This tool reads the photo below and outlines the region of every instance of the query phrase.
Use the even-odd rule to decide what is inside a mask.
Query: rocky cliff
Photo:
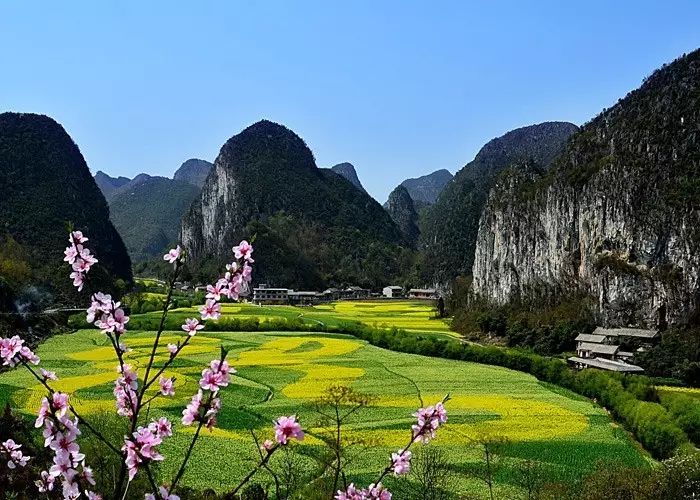
[[[198,198],[194,202],[182,221],[181,237],[190,259],[200,265],[213,260],[220,266],[230,255],[231,246],[242,238],[258,237],[256,280],[291,287],[318,287],[334,284],[362,284],[376,286],[397,272],[402,253],[400,246],[403,238],[399,229],[379,204],[344,178],[329,170],[317,168],[313,155],[302,139],[284,126],[267,121],[261,121],[247,128],[224,144]]]
[[[455,276],[471,274],[479,222],[489,191],[499,174],[511,164],[531,160],[545,167],[560,153],[571,134],[578,129],[575,125],[565,122],[545,122],[540,124],[518,128],[490,141],[484,145],[473,160],[463,167],[445,187],[435,203],[422,214],[420,221],[421,241],[420,245],[426,255],[425,280],[432,283],[449,284]]]
[[[507,170],[492,190],[480,221],[473,270],[474,294],[498,304],[544,300],[555,301],[563,295],[583,292],[595,298],[601,322],[608,325],[664,326],[683,322],[698,311],[700,282],[700,50],[656,71],[643,85],[583,127],[571,140],[548,174],[531,165]]]

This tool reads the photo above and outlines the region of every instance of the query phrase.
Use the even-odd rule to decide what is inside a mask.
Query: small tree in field
[[[481,461],[473,471],[471,475],[484,482],[488,490],[490,500],[495,500],[494,490],[495,478],[502,464],[502,458],[501,454],[503,447],[509,442],[504,437],[487,434],[483,434],[478,436],[472,440],[472,444],[480,453],[481,457]]]
[[[315,403],[315,410],[320,417],[319,425],[322,430],[319,437],[326,445],[328,452],[322,458],[324,470],[330,471],[332,479],[332,491],[336,491],[342,479],[344,490],[347,486],[344,470],[351,461],[350,449],[359,447],[363,449],[370,444],[360,437],[348,437],[343,434],[343,428],[353,416],[366,407],[376,398],[356,391],[350,387],[339,385],[334,385],[327,388],[323,395]]]
[[[54,389],[51,384],[58,379],[57,374],[43,368],[37,369],[40,359],[18,335],[0,339],[0,357],[4,366],[26,368],[46,390],[35,423],[37,429],[41,428],[45,446],[52,454],[52,466],[41,472],[35,483],[36,494],[59,495],[68,500],[83,498],[98,500],[104,497],[95,490],[100,486],[107,498],[118,500],[134,497],[129,490],[135,479],[145,477],[152,492],[145,495],[146,500],[179,500],[177,492],[195,446],[204,430],[212,430],[217,424],[217,416],[221,408],[220,391],[228,386],[237,371],[227,363],[225,349],[202,370],[198,389],[182,413],[180,425],[194,427],[193,435],[174,476],[164,484],[158,480],[156,464],[165,459],[158,448],[178,430],[167,417],[149,414],[152,400],[173,397],[177,388],[175,379],[163,375],[208,321],[217,321],[221,314],[220,302],[225,298],[236,300],[251,280],[254,248],[245,240],[233,248],[234,261],[226,266],[226,272],[213,284],[207,286],[206,302],[199,308],[200,318],[188,318],[181,326],[184,333],[177,342],[164,345],[161,340],[177,280],[182,269],[184,256],[179,246],[172,249],[162,258],[174,267],[146,365],[138,368],[130,364],[127,329],[129,319],[119,300],[97,290],[91,294],[86,320],[97,327],[109,342],[114,354],[116,377],[113,390],[116,414],[127,431],[116,439],[80,413],[71,400],[71,395]],[[392,455],[391,462],[368,488],[356,488],[352,483],[334,496],[338,500],[390,500],[391,494],[380,482],[387,474],[404,475],[410,468],[410,446],[419,441],[426,443],[435,437],[437,429],[446,422],[445,398],[434,406],[418,409],[407,446]],[[259,470],[270,470],[270,458],[294,440],[303,440],[304,432],[295,415],[279,417],[274,423],[274,437],[259,444],[259,461],[229,494],[236,499]],[[70,231],[64,260],[70,267],[70,277],[79,292],[86,287],[90,270],[98,261],[89,250],[87,237],[80,231]],[[26,452],[29,447],[10,438],[0,441],[0,455],[7,468],[6,480],[11,482],[13,474],[23,474],[31,458]],[[95,451],[101,447],[101,453],[93,453],[92,460],[108,463],[100,454],[111,453],[119,468],[111,482],[95,476],[84,451]],[[84,446],[83,430],[100,443],[99,447]],[[362,400],[353,397],[350,404],[362,406]],[[278,498],[281,489],[275,476]],[[340,470],[343,464],[339,458],[336,470]],[[111,425],[110,430],[119,429],[120,425]]]

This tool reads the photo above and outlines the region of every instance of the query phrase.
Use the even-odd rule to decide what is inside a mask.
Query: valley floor
[[[230,350],[229,361],[238,371],[231,385],[222,392],[223,405],[217,428],[199,440],[183,484],[198,488],[230,489],[250,469],[257,454],[251,438],[250,428],[263,439],[270,437],[271,421],[281,415],[297,414],[308,432],[306,440],[294,446],[300,461],[311,467],[321,448],[321,438],[327,430],[320,426],[314,403],[330,384],[346,385],[374,397],[372,403],[347,425],[347,436],[367,444],[355,449],[356,456],[349,468],[352,480],[368,485],[386,464],[390,453],[406,445],[415,408],[436,402],[449,392],[453,398],[448,402],[449,422],[431,445],[443,451],[456,472],[452,492],[484,491],[485,486],[467,473],[477,469],[483,458],[473,442],[486,435],[506,439],[496,479],[504,498],[517,489],[520,465],[530,459],[538,462],[549,480],[573,480],[594,469],[599,462],[612,460],[631,466],[647,467],[650,461],[622,429],[612,422],[603,409],[568,391],[539,382],[530,375],[498,367],[398,353],[381,349],[349,336],[306,333],[203,332],[196,336],[167,375],[177,377],[175,398],[155,398],[150,411],[152,416],[165,415],[177,423],[175,436],[166,441],[161,449],[168,459],[163,463],[163,477],[170,477],[191,437],[191,428],[178,425],[183,408],[197,389],[201,368],[211,359],[217,357],[220,343]],[[52,337],[37,349],[46,369],[55,370],[61,379],[54,386],[59,390],[71,392],[79,410],[88,414],[114,411],[112,392],[115,374],[112,350],[106,338],[96,330],[81,330],[76,333]],[[0,374],[0,402],[34,415],[44,392],[24,369]],[[136,368],[146,363],[152,332],[129,332],[124,339],[133,350],[126,357]],[[183,337],[181,332],[166,332],[161,343],[174,342]],[[166,354],[164,347],[156,362],[164,362]],[[322,317],[324,313],[314,308],[313,314]],[[261,473],[257,481],[270,481]],[[415,446],[419,456],[422,446]]]

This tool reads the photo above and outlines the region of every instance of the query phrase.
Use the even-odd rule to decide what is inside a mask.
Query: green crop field
[[[476,437],[489,436],[507,439],[497,477],[499,491],[508,499],[516,488],[518,465],[527,460],[537,460],[550,479],[572,480],[593,469],[600,461],[613,459],[632,466],[648,467],[649,460],[600,407],[565,390],[538,382],[533,376],[498,367],[423,357],[383,350],[349,336],[276,332],[254,333],[204,331],[195,337],[167,375],[177,377],[175,398],[156,398],[149,411],[152,417],[166,415],[176,423],[176,434],[160,447],[167,458],[160,472],[169,478],[178,464],[194,428],[178,425],[183,407],[197,388],[201,368],[218,354],[219,344],[230,350],[229,361],[238,371],[231,385],[222,391],[223,406],[217,428],[211,433],[205,432],[194,451],[192,467],[185,473],[184,484],[203,489],[210,487],[223,491],[235,484],[251,466],[257,454],[248,429],[253,429],[263,439],[271,436],[271,420],[280,415],[298,414],[308,433],[304,442],[292,446],[308,463],[319,451],[323,432],[313,403],[330,384],[346,385],[374,397],[372,404],[351,421],[346,430],[348,438],[361,439],[368,447],[350,464],[350,478],[366,485],[387,462],[388,453],[406,445],[413,412],[422,403],[434,403],[448,392],[453,396],[448,403],[449,421],[431,445],[443,451],[459,475],[454,491],[483,491],[484,486],[460,473],[474,467],[481,455],[471,444]],[[75,333],[57,336],[46,341],[37,349],[45,368],[56,371],[60,378],[54,387],[71,393],[76,407],[88,415],[103,411],[114,412],[112,389],[116,374],[112,351],[106,338],[96,330],[81,330]],[[44,392],[24,369],[0,374],[0,401],[29,414],[35,413]],[[124,339],[133,350],[127,356],[129,362],[140,368],[146,363],[152,332],[129,332]],[[389,323],[405,321],[384,316],[390,305],[368,306],[363,320]],[[303,309],[320,318],[330,319],[330,311],[323,308]],[[182,339],[183,332],[165,332],[163,343]],[[337,312],[340,316],[353,314],[352,308],[362,310],[362,303]],[[167,355],[163,347],[156,361],[162,364]],[[416,323],[420,326],[434,321],[424,317]],[[257,481],[269,481],[262,473]],[[393,477],[386,482],[397,487]]]
[[[378,301],[342,301],[320,305],[299,307],[282,305],[261,306],[245,303],[222,303],[222,311],[225,317],[247,320],[253,319],[262,322],[270,320],[299,320],[305,323],[319,323],[331,326],[347,323],[362,323],[371,327],[388,328],[396,327],[411,332],[439,336],[457,336],[450,330],[448,321],[436,318],[432,302],[411,300],[389,301],[376,300]],[[182,323],[185,318],[198,315],[196,306],[189,308],[174,309],[170,314],[173,324]],[[156,311],[139,315],[135,317],[139,322],[150,321],[155,324],[160,318],[160,313]]]

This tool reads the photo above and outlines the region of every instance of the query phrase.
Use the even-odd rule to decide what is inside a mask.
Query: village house
[[[257,304],[284,304],[288,303],[289,295],[289,289],[285,288],[272,288],[265,284],[261,284],[257,287],[253,288],[253,302]]]
[[[437,298],[437,294],[435,289],[425,289],[413,288],[408,291],[408,297],[418,299],[433,299]]]
[[[319,302],[323,295],[317,292],[313,291],[300,291],[288,290],[288,303],[292,305],[311,305]]]
[[[607,328],[597,327],[592,334],[581,334],[576,337],[576,356],[571,357],[567,360],[579,369],[591,367],[626,373],[636,373],[643,372],[642,368],[633,364],[634,356],[634,350],[622,350],[622,346],[632,346],[636,352],[640,352],[651,345],[659,336],[659,331],[633,328]]]
[[[370,297],[370,289],[364,289],[358,286],[351,286],[342,291],[342,298],[347,299],[365,299]]]
[[[382,296],[389,298],[394,298],[401,297],[404,289],[400,286],[394,285],[383,287],[382,292]]]

